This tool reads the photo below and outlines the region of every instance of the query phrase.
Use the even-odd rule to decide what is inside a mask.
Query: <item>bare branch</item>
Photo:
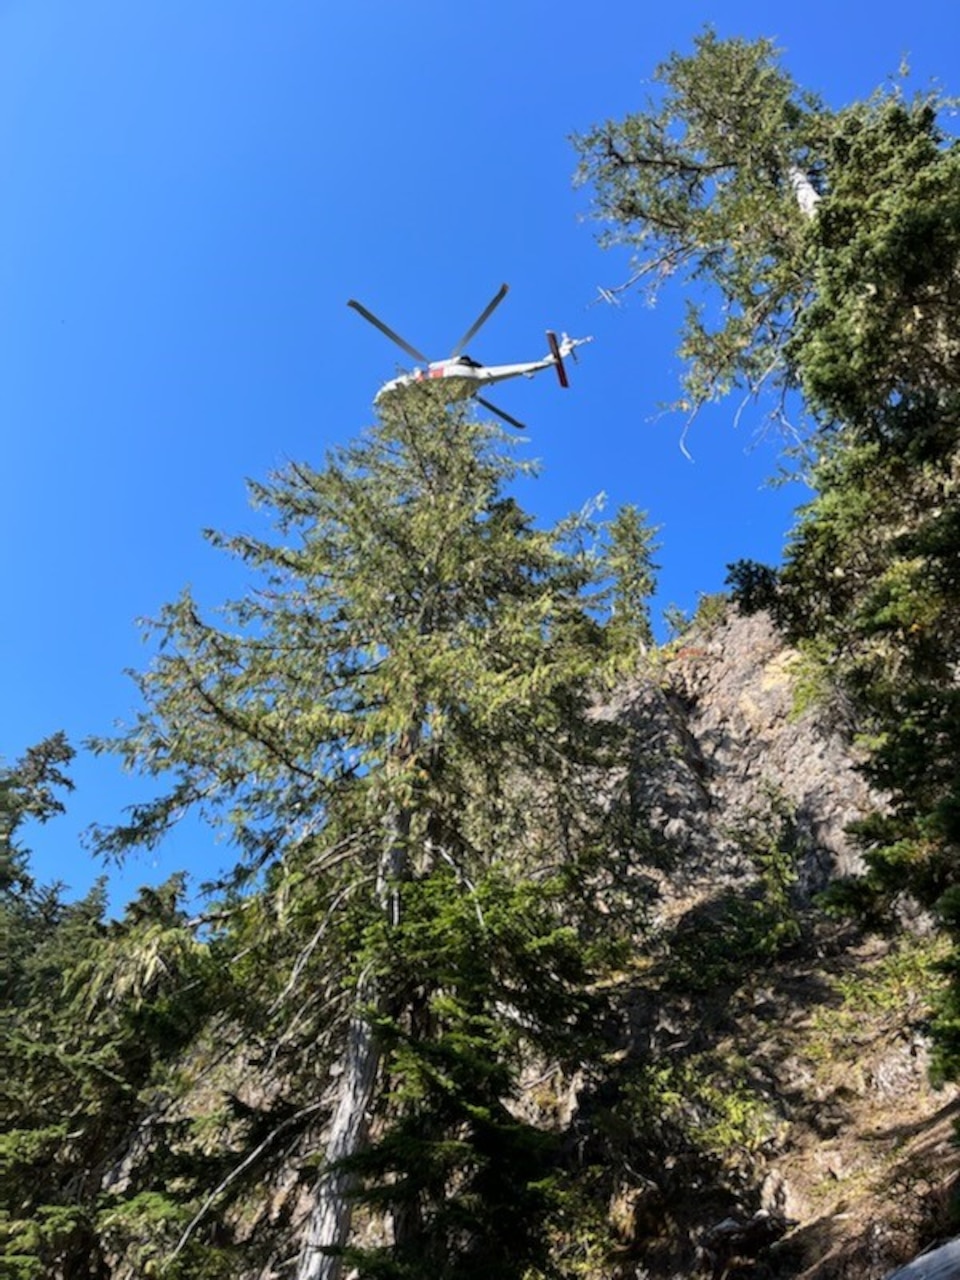
[[[284,1133],[308,1116],[324,1108],[324,1102],[316,1102],[302,1109],[282,1122],[237,1166],[211,1191],[192,1220],[185,1229],[168,1261],[172,1262],[180,1254],[199,1224],[222,1193],[259,1159],[262,1154]]]

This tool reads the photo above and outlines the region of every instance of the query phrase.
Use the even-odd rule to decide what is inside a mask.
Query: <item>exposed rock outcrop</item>
[[[582,1095],[581,1126],[589,1131],[607,1096],[654,1090],[660,1146],[628,1151],[638,1188],[622,1179],[610,1203],[627,1203],[632,1195],[663,1206],[660,1232],[647,1223],[624,1248],[624,1269],[608,1273],[671,1280],[698,1274],[840,1280],[877,1280],[942,1230],[956,1163],[950,1147],[957,1091],[930,1087],[925,1003],[931,979],[930,951],[859,936],[855,928],[828,922],[816,908],[817,895],[836,877],[856,874],[863,866],[848,826],[886,802],[867,786],[840,707],[803,695],[804,663],[763,614],[746,617],[729,608],[718,620],[653,656],[647,670],[621,689],[606,711],[632,729],[635,765],[629,794],[641,828],[653,828],[664,847],[637,848],[650,901],[638,979],[624,982],[625,1026],[622,1064],[600,1090]],[[768,1240],[752,1226],[789,1223]],[[739,1248],[745,1231],[752,1248]]]
[[[753,873],[743,845],[774,821],[792,846],[798,889],[807,900],[836,876],[854,874],[861,868],[859,856],[845,829],[880,803],[857,770],[857,755],[838,729],[838,717],[821,704],[796,709],[800,654],[786,645],[764,613],[745,618],[732,609],[727,617],[702,634],[663,652],[661,665],[622,689],[610,710],[633,725],[636,743],[635,796],[653,825],[677,852],[676,863],[669,878],[669,890],[698,884],[715,892],[720,885]]]

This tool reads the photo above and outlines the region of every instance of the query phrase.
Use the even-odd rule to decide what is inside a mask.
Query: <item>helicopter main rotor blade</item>
[[[503,284],[495,296],[450,354],[450,359],[458,356],[463,350],[467,344],[480,329],[503,299],[508,291],[508,284]]]
[[[355,300],[350,300],[347,305],[355,310],[370,323],[416,360],[424,364],[429,364],[428,358],[414,348],[360,303]]]
[[[487,400],[479,396],[474,396],[475,401],[494,414],[515,428],[522,430],[527,429],[524,424],[498,408]]]

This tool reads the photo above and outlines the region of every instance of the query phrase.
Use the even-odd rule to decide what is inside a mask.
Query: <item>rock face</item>
[[[861,859],[845,831],[849,824],[882,803],[857,771],[855,753],[838,728],[838,716],[820,705],[797,710],[801,656],[782,641],[765,614],[744,617],[732,611],[724,621],[665,656],[662,668],[622,689],[610,711],[633,725],[636,744],[636,796],[651,824],[676,851],[676,872],[686,891],[706,882],[713,888],[753,873],[742,851],[751,838],[777,825],[790,848],[799,891],[807,901],[835,877],[859,872]],[[678,876],[671,875],[670,884],[676,892]]]
[[[604,711],[632,732],[634,762],[629,790],[637,831],[653,830],[653,842],[623,853],[623,885],[646,886],[646,924],[637,930],[637,979],[624,981],[624,1034],[621,1065],[592,1095],[585,1089],[576,1120],[589,1148],[591,1131],[604,1129],[604,1089],[622,1118],[622,1099],[664,1086],[651,1115],[661,1144],[653,1159],[627,1145],[627,1161],[639,1180],[616,1187],[610,1204],[655,1201],[668,1225],[658,1232],[647,1220],[624,1245],[624,1268],[604,1274],[670,1280],[697,1275],[838,1280],[878,1280],[941,1232],[956,1162],[948,1145],[957,1105],[956,1090],[934,1091],[929,1084],[928,1003],[935,939],[890,943],[827,920],[816,906],[817,895],[834,879],[861,871],[860,853],[846,828],[886,802],[867,786],[841,708],[803,695],[804,664],[763,615],[743,617],[733,610],[651,658],[646,671],[621,688]],[[780,1238],[749,1249],[740,1245],[772,1220],[784,1225]],[[739,1245],[729,1258],[716,1244],[728,1237]]]

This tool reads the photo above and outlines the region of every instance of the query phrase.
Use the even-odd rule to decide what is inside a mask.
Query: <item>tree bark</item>
[[[798,204],[802,213],[808,218],[813,218],[821,197],[807,175],[797,167],[791,167],[789,171],[789,178]]]
[[[342,1167],[344,1161],[364,1150],[374,1101],[382,1054],[375,1032],[362,1011],[383,1006],[383,995],[375,979],[369,976],[359,981],[341,1064],[340,1085],[329,1134],[325,1162],[317,1180],[314,1203],[301,1250],[295,1280],[341,1280],[343,1250],[349,1240],[357,1178],[353,1171]],[[411,823],[410,810],[394,809],[386,820],[387,836],[377,870],[376,894],[389,927],[396,928],[400,921],[400,884],[409,874],[408,846]],[[417,727],[402,737],[395,763],[405,765],[416,751],[421,737]]]
[[[381,1052],[372,1028],[359,1012],[355,1012],[350,1022],[343,1059],[339,1094],[330,1129],[325,1165],[318,1178],[313,1208],[299,1259],[296,1280],[339,1280],[342,1268],[342,1253],[350,1234],[356,1174],[342,1167],[343,1160],[361,1151],[365,1144],[380,1062]],[[376,993],[368,988],[364,993],[362,983],[358,993],[358,1006],[375,1002]]]

